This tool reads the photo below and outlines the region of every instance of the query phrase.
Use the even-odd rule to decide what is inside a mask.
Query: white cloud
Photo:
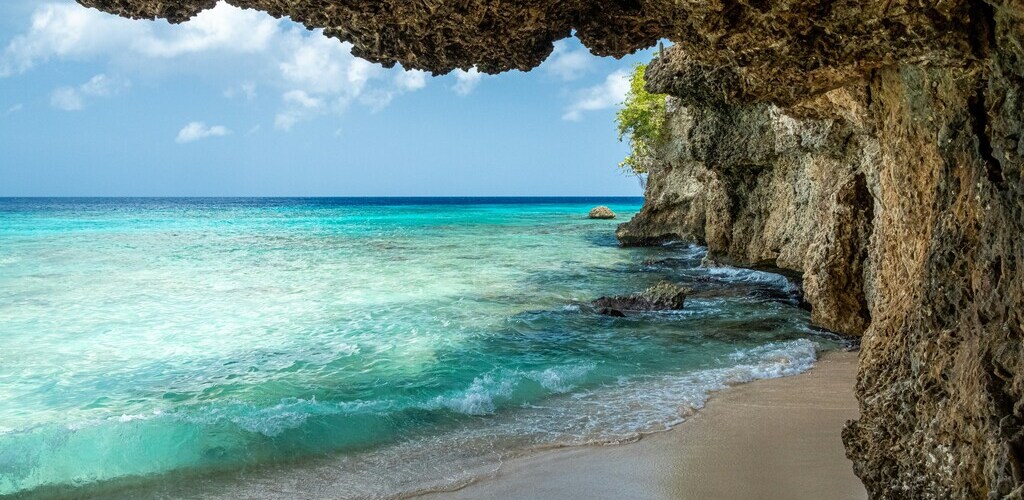
[[[264,51],[279,32],[279,21],[256,10],[246,10],[221,3],[215,8],[204,11],[166,36],[155,36],[151,33],[147,36],[138,37],[133,46],[135,50],[149,57],[164,58],[172,58],[187,54],[214,51],[223,51],[237,53],[252,53]]]
[[[253,101],[258,95],[256,82],[247,82],[235,87],[230,87],[223,92],[224,96],[229,99],[233,99],[237,97],[240,97],[247,101]]]
[[[79,89],[82,94],[95,97],[108,97],[113,96],[130,87],[131,82],[122,78],[112,77],[105,74],[100,74],[93,77],[87,82],[81,85]]]
[[[148,58],[173,58],[188,54],[215,51],[238,53],[253,53],[265,50],[280,30],[280,22],[258,11],[242,9],[223,4],[199,14],[192,21],[171,28],[164,23],[133,21],[68,3],[43,5],[34,12],[28,32],[13,39],[7,46],[0,61],[0,76],[8,76],[27,71],[36,65],[52,58],[84,59],[106,54],[118,54],[122,57],[142,56]]]
[[[84,109],[84,104],[80,95],[76,89],[69,87],[62,87],[57,89],[51,94],[50,103],[52,107],[65,111],[78,111]]]
[[[570,81],[579,78],[592,69],[596,57],[591,54],[582,46],[575,50],[571,49],[569,40],[560,40],[554,44],[554,50],[551,56],[541,65],[540,69],[554,75],[564,81]]]
[[[385,108],[392,101],[397,92],[379,89],[371,89],[360,96],[359,102],[371,108],[372,112],[377,112]]]
[[[289,84],[310,92],[325,93],[340,93],[344,92],[357,93],[368,78],[368,70],[362,65],[355,65],[356,58],[350,54],[351,45],[323,37],[318,37],[305,40],[291,40],[290,55],[279,64],[280,73]]]
[[[395,79],[396,84],[401,90],[412,91],[421,89],[425,87],[427,83],[427,72],[418,70],[409,70],[407,71],[402,71],[396,74]]]
[[[211,137],[219,137],[228,135],[232,132],[225,127],[220,125],[214,126],[208,126],[203,122],[191,122],[180,130],[176,138],[176,142],[180,144],[184,144]]]
[[[359,97],[359,102],[371,108],[374,113],[384,108],[397,96],[403,93],[416,91],[425,87],[427,83],[427,73],[423,71],[414,70],[396,72],[394,79],[395,88],[375,88],[364,91]]]
[[[288,57],[279,64],[282,77],[292,88],[283,94],[282,99],[285,105],[275,118],[275,126],[282,130],[289,130],[298,123],[321,115],[342,113],[352,102],[358,102],[377,111],[387,106],[396,96],[424,88],[427,82],[425,73],[416,71],[390,70],[351,55],[351,44],[317,35],[289,40],[293,47]],[[389,85],[382,78],[391,73],[395,73]]]
[[[24,104],[20,103],[13,105],[7,109],[7,111],[3,114],[7,115],[9,115],[22,111],[24,108]]]
[[[324,37],[318,33],[311,36],[288,36],[284,42],[287,55],[279,64],[280,75],[291,89],[283,93],[282,100],[285,106],[275,117],[275,126],[282,130],[289,130],[297,123],[327,114],[340,114],[353,102],[358,102],[376,111],[386,106],[398,95],[424,88],[427,80],[422,72],[408,72],[400,69],[386,70],[381,66],[353,56],[350,43],[340,43],[335,39]],[[393,73],[390,84],[383,78]]]
[[[275,126],[280,129],[285,130],[289,130],[298,122],[320,114],[325,109],[326,105],[325,101],[319,98],[313,97],[303,90],[294,90],[284,93],[282,99],[285,104],[285,109],[278,113],[275,119]]]
[[[581,119],[584,112],[612,108],[621,103],[629,89],[629,76],[625,70],[618,70],[609,75],[604,82],[598,85],[580,90],[567,108],[562,117],[564,120],[577,121]]]
[[[73,4],[50,4],[39,7],[33,14],[29,31],[25,34],[15,37],[7,46],[0,61],[0,78],[27,71],[37,64],[55,57],[61,58],[80,59],[111,51],[122,50],[136,39],[147,35],[147,25],[107,15]]]
[[[110,97],[119,93],[130,86],[130,82],[120,78],[100,74],[93,77],[88,81],[77,87],[60,87],[51,94],[50,102],[53,107],[66,111],[78,111],[84,109],[86,98]]]
[[[479,84],[483,76],[476,67],[473,67],[467,71],[461,69],[457,69],[453,72],[456,79],[456,84],[451,88],[459,95],[464,96],[472,93]]]
[[[323,107],[323,100],[312,97],[304,91],[299,90],[295,90],[285,93],[283,96],[284,101],[288,103],[297,105],[299,107],[306,109],[317,109]]]
[[[176,72],[201,72],[205,79],[235,81],[222,93],[229,98],[255,99],[257,86],[280,92],[282,105],[276,120],[278,128],[287,129],[301,121],[323,115],[341,113],[354,101],[377,110],[390,103],[394,97],[423,88],[428,81],[421,72],[406,72],[400,68],[390,69],[353,57],[350,44],[325,37],[320,30],[310,32],[302,27],[255,10],[246,10],[221,3],[179,26],[160,21],[132,21],[69,3],[41,5],[33,14],[31,25],[23,34],[16,37],[0,52],[0,77],[7,77],[26,72],[50,60],[105,61],[122,74],[138,73],[150,79]],[[64,87],[53,101],[71,108],[88,105],[82,88]],[[323,102],[314,109],[295,99],[293,91],[303,92],[305,96]],[[254,75],[256,80],[239,85],[235,79],[239,72]]]

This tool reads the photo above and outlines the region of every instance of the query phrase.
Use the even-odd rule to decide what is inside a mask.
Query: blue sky
[[[120,19],[67,2],[29,1],[0,3],[0,196],[266,196],[641,195],[637,179],[620,173],[616,166],[627,150],[617,139],[613,120],[631,65],[650,59],[649,49],[620,60],[594,57],[574,39],[559,42],[551,58],[531,73],[512,72],[496,76],[460,71],[441,77],[394,68],[389,70],[350,56],[348,45],[284,20],[222,4],[183,25]]]

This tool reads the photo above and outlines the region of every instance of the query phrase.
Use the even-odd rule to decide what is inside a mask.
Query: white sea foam
[[[126,423],[134,421],[142,421],[151,419],[163,415],[163,411],[158,409],[146,414],[123,414],[115,419],[111,418],[121,423]]]
[[[794,293],[799,291],[799,287],[793,282],[785,276],[779,274],[768,272],[749,269],[738,268],[730,266],[715,266],[703,268],[707,274],[723,281],[735,283],[753,283],[769,285],[780,289],[789,293]]]
[[[692,371],[680,374],[644,377],[619,377],[617,383],[575,392],[569,392],[594,368],[593,364],[554,368],[536,372],[491,374],[479,377],[464,391],[437,398],[430,407],[445,408],[471,415],[494,414],[500,401],[511,396],[519,384],[531,379],[552,393],[553,398],[543,403],[523,406],[489,430],[510,435],[533,436],[533,441],[566,444],[579,444],[605,440],[614,441],[635,437],[639,433],[667,428],[682,421],[683,416],[702,407],[712,393],[734,384],[798,374],[812,367],[817,358],[817,344],[804,338],[792,341],[772,343],[758,347],[737,351],[727,356],[731,366]]]
[[[596,364],[591,362],[569,367],[554,367],[546,369],[540,372],[530,372],[527,377],[537,382],[550,391],[557,393],[563,393],[571,391],[587,374],[595,368]]]
[[[472,415],[480,415],[491,414],[497,411],[500,400],[509,399],[520,385],[527,381],[533,381],[551,393],[559,394],[568,392],[575,388],[586,375],[596,367],[595,363],[582,363],[584,364],[548,368],[536,371],[500,370],[475,378],[467,389],[449,395],[439,396],[425,406],[426,409],[446,408],[461,413]]]
[[[558,439],[574,444],[605,440],[615,441],[629,438],[637,434],[667,428],[679,423],[691,411],[701,408],[712,393],[734,384],[798,374],[812,367],[817,357],[817,344],[805,339],[774,343],[738,352],[728,357],[738,364],[730,366],[695,371],[683,374],[621,379],[618,384],[575,394],[565,410],[551,417],[550,424],[557,428],[561,420],[565,435]]]
[[[510,395],[514,387],[514,381],[510,379],[498,380],[492,375],[488,374],[476,378],[466,390],[449,396],[439,396],[432,403],[427,405],[428,408],[446,407],[454,411],[471,415],[481,415],[493,413],[496,409],[495,398]]]

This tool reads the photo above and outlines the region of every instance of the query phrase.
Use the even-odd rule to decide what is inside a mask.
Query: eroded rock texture
[[[1024,200],[1021,97],[1024,72],[1020,10],[1009,5],[967,4],[971,27],[960,34],[968,48],[959,64],[933,58],[879,66],[825,93],[809,92],[803,100],[777,95],[766,102],[736,93],[714,101],[679,71],[688,57],[671,52],[648,69],[650,89],[677,95],[669,115],[669,139],[661,148],[649,179],[644,210],[618,231],[625,244],[648,244],[676,238],[705,242],[716,256],[744,265],[769,264],[802,272],[814,322],[835,330],[864,336],[858,385],[863,415],[843,433],[857,472],[876,498],[1020,498],[1024,492],[1024,316]]]
[[[916,0],[859,1],[855,0],[780,1],[576,0],[378,0],[224,0],[230,4],[288,17],[311,28],[324,28],[326,34],[354,43],[354,53],[371,61],[442,72],[477,65],[481,71],[527,70],[540,64],[551,53],[553,41],[575,34],[594,54],[619,56],[654,44],[659,38],[670,38],[688,57],[674,60],[674,83],[684,93],[702,99],[783,99],[791,101],[859,77],[865,69],[919,57],[959,59],[965,39],[958,35],[968,21],[963,2],[939,2],[927,6]],[[78,0],[81,4],[132,18],[163,18],[180,23],[217,4],[216,0]]]
[[[325,28],[325,34],[354,43],[353,54],[389,67],[400,62],[406,69],[422,69],[444,74],[455,68],[478,67],[480,71],[494,73],[513,69],[528,70],[540,64],[552,51],[554,41],[570,36],[575,28],[578,37],[596,54],[620,56],[642,47],[650,46],[671,29],[678,10],[672,1],[643,2],[629,1],[611,2],[532,0],[501,1],[487,0],[374,0],[226,0],[231,5],[262,10],[278,17],[286,16],[311,28]],[[216,5],[217,0],[79,0],[80,4],[133,18],[164,18],[172,22],[182,22]]]
[[[707,245],[713,259],[745,265],[777,267],[803,273],[805,294],[815,322],[832,330],[861,335],[870,321],[865,289],[869,273],[867,248],[875,206],[867,178],[879,158],[879,145],[868,122],[865,86],[837,90],[806,103],[802,111],[816,116],[797,118],[770,104],[750,104],[726,106],[680,106],[678,100],[670,99],[668,134],[671,138],[663,145],[650,175],[644,208],[638,216],[618,229],[618,238],[625,244],[655,244],[670,240],[688,240]]]
[[[226,0],[232,4],[286,16],[354,44],[354,53],[373,61],[441,72],[477,65],[484,72],[534,68],[552,51],[552,42],[573,32],[596,54],[618,56],[668,37],[676,44],[647,68],[650,89],[674,95],[669,138],[650,177],[644,211],[619,232],[625,243],[652,243],[667,238],[689,238],[707,243],[716,255],[743,264],[773,264],[803,273],[814,320],[834,330],[864,335],[857,389],[863,415],[843,433],[855,469],[875,498],[1024,498],[1024,200],[1024,144],[1024,3],[1020,0],[523,0],[519,1],[473,0]],[[78,0],[83,4],[126,16],[181,21],[216,3],[212,0]]]

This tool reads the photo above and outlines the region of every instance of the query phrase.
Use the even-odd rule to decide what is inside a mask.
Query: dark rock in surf
[[[670,282],[664,281],[641,292],[625,296],[601,297],[593,302],[599,313],[611,316],[620,317],[625,316],[625,312],[661,311],[682,309],[689,289],[684,288]]]
[[[609,316],[614,317],[625,317],[626,315],[621,311],[616,309],[608,308],[602,308],[597,311],[600,314]]]

